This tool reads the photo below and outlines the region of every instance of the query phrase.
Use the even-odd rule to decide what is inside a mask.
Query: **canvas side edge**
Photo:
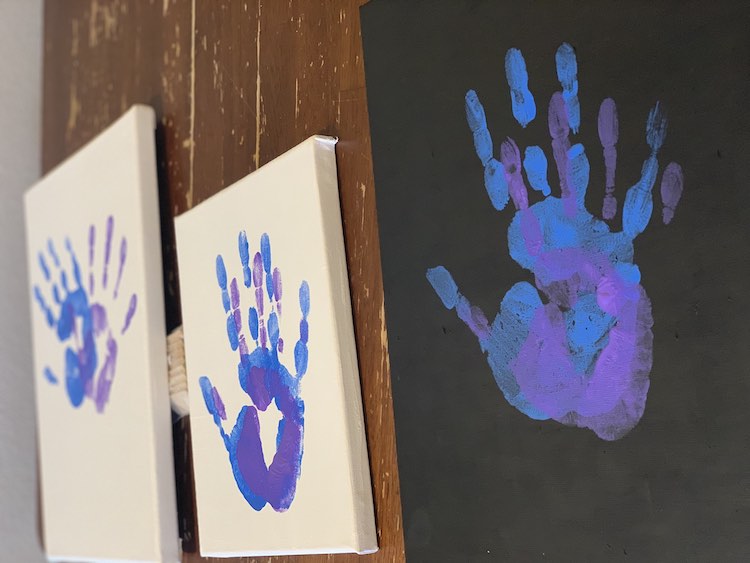
[[[358,553],[368,553],[378,549],[372,488],[364,422],[364,413],[350,293],[340,203],[335,151],[336,138],[317,136],[311,139],[314,155],[317,187],[320,200],[323,235],[332,302],[336,321],[337,346],[339,351],[342,400],[346,417],[350,480],[352,493],[352,508],[355,525],[352,549]]]
[[[171,412],[168,387],[165,308],[163,294],[163,281],[161,241],[155,136],[156,120],[154,110],[147,106],[135,106],[133,110],[138,143],[137,152],[139,175],[139,195],[141,210],[144,269],[147,277],[147,286],[152,289],[148,292],[144,309],[147,313],[149,332],[154,336],[147,342],[151,381],[149,403],[151,407],[151,425],[154,438],[153,449],[156,501],[156,524],[159,529],[157,551],[161,561],[179,561],[180,555],[176,493],[172,440]],[[149,241],[157,241],[156,250],[149,249]]]

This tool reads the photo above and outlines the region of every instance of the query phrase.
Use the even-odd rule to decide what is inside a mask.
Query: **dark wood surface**
[[[42,167],[46,173],[87,142],[136,102],[154,106],[159,120],[157,135],[168,329],[179,326],[180,320],[172,219],[317,132],[338,136],[337,154],[344,228],[360,368],[380,551],[364,558],[371,561],[404,561],[404,551],[389,369],[359,15],[359,6],[366,0],[250,0],[246,1],[157,0],[77,0],[45,2],[45,26]],[[198,561],[188,421],[175,425],[175,454],[180,521],[185,563]],[[355,555],[294,557],[294,561],[354,561]]]

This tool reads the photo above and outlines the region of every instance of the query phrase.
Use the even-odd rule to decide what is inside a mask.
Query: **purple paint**
[[[528,191],[523,180],[521,173],[522,168],[520,152],[517,145],[513,139],[509,138],[501,144],[501,160],[506,175],[506,179],[509,186],[509,192],[516,209],[526,209],[528,206]]]
[[[549,106],[548,121],[548,127],[550,132],[553,155],[558,172],[562,197],[567,215],[571,216],[575,215],[575,199],[569,184],[569,167],[568,152],[571,147],[569,136],[570,127],[568,123],[567,108],[561,92],[555,92],[551,98]]]
[[[264,259],[258,252],[253,259],[252,278],[257,308],[249,308],[249,326],[253,337],[260,333],[254,351],[248,352],[242,332],[240,298],[234,280],[231,287],[233,308],[229,313],[228,323],[237,328],[240,345],[238,372],[241,388],[251,399],[252,405],[242,407],[230,435],[225,432],[221,421],[227,420],[224,404],[217,390],[207,377],[201,377],[199,381],[207,409],[212,416],[227,449],[231,467],[237,486],[248,503],[256,510],[260,510],[267,504],[280,513],[289,508],[295,497],[297,482],[301,472],[304,426],[304,403],[299,394],[300,382],[307,369],[308,339],[309,289],[304,281],[300,290],[300,309],[302,313],[300,324],[300,337],[294,349],[295,376],[288,371],[279,355],[284,352],[283,339],[279,336],[278,315],[281,309],[281,275],[278,269],[271,269],[270,241],[265,234],[261,239]],[[277,431],[276,449],[271,464],[266,465],[260,434],[258,411],[264,411],[273,403],[283,416]],[[244,268],[244,257],[242,246],[239,253]],[[225,284],[225,276],[219,276],[219,285]],[[230,346],[235,349],[230,332]],[[263,280],[264,272],[267,277],[265,286]],[[269,311],[267,320],[263,310]],[[263,306],[268,298],[268,308]]]
[[[89,293],[92,297],[94,293],[94,278],[93,267],[95,252],[95,226],[92,224],[89,229],[89,235],[88,239],[89,245],[89,264],[88,262],[89,270]]]
[[[676,207],[682,197],[684,179],[682,169],[679,164],[673,162],[668,164],[664,172],[660,189],[663,205],[662,217],[665,225],[670,223],[673,218]]]
[[[110,258],[112,237],[114,225],[114,220],[113,216],[108,216],[106,224],[106,233],[104,263],[102,281],[102,285],[106,290],[108,278],[108,269]]]
[[[34,295],[50,328],[54,330],[58,341],[66,346],[63,352],[65,380],[65,386],[70,403],[76,408],[80,408],[86,398],[92,401],[98,413],[103,413],[108,402],[115,375],[118,345],[106,312],[116,303],[124,269],[127,243],[123,236],[121,243],[119,267],[114,291],[110,294],[101,291],[97,302],[93,301],[95,260],[96,232],[94,225],[89,225],[87,238],[88,276],[84,276],[71,241],[66,239],[65,246],[70,258],[69,269],[61,264],[50,239],[47,244],[47,252],[55,265],[61,282],[62,292],[57,284],[53,283],[51,289],[55,302],[59,307],[57,313],[48,307],[39,287],[34,286]],[[106,219],[106,235],[102,276],[102,290],[107,288],[107,265],[109,260],[114,223],[113,215]],[[136,311],[137,296],[133,294],[126,310],[120,335],[127,333]],[[46,365],[42,370],[46,380],[53,384],[59,381],[50,368]],[[40,259],[40,267],[46,268],[46,261]],[[68,270],[73,273],[72,282],[69,282]],[[51,276],[43,271],[48,283]]]
[[[117,298],[124,268],[127,255],[127,242],[124,236],[121,241],[120,250],[120,255],[118,267],[118,272],[114,291],[114,295],[115,299]]]
[[[547,162],[542,149],[535,145],[526,151],[525,169],[534,187],[546,195],[543,200],[528,206],[528,195],[520,173],[519,149],[510,138],[502,146],[503,169],[517,210],[508,229],[509,256],[532,275],[534,284],[521,280],[507,291],[492,322],[460,292],[451,274],[443,265],[428,269],[425,275],[445,307],[454,311],[476,337],[502,395],[510,404],[533,420],[551,419],[570,426],[586,427],[605,440],[618,440],[634,428],[644,413],[652,364],[653,343],[651,303],[641,283],[641,273],[634,261],[633,241],[648,225],[652,211],[652,191],[658,171],[657,154],[665,140],[667,123],[658,102],[646,119],[646,140],[651,152],[642,164],[640,180],[628,190],[623,207],[622,231],[616,232],[584,207],[590,169],[584,146],[569,141],[572,98],[578,93],[573,47],[558,50],[558,74],[569,98],[557,91],[550,100],[548,122],[552,151],[560,180],[561,197],[551,196],[545,188]],[[606,98],[599,108],[598,127],[605,168],[603,215],[609,221],[618,211],[614,193],[619,127],[615,101]],[[664,223],[670,223],[682,193],[684,180],[681,167],[673,162],[664,171],[661,187]],[[480,121],[485,130],[484,114],[468,103],[471,91],[467,96],[467,120],[473,132]]]
[[[128,306],[123,324],[123,328],[121,330],[121,334],[125,334],[128,330],[131,324],[131,322],[135,314],[137,306],[137,298],[136,294],[132,294]]]
[[[598,119],[598,131],[603,150],[605,169],[605,197],[603,202],[602,215],[606,220],[610,220],[615,216],[617,209],[617,202],[614,196],[615,182],[615,174],[617,159],[617,151],[616,146],[619,136],[619,125],[616,105],[613,99],[607,97],[601,104]]]

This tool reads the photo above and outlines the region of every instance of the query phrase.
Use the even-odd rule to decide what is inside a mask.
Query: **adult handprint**
[[[252,406],[242,406],[230,435],[226,433],[222,424],[227,418],[224,404],[217,390],[205,375],[199,379],[206,407],[212,416],[226,447],[236,483],[247,502],[256,510],[261,510],[267,502],[276,511],[285,511],[290,507],[295,495],[297,481],[300,475],[303,450],[304,402],[299,396],[301,380],[307,369],[308,357],[308,318],[310,307],[309,286],[304,280],[298,290],[301,314],[299,339],[294,349],[295,375],[291,375],[278,356],[284,351],[284,342],[279,333],[279,318],[281,314],[282,282],[278,268],[272,268],[270,242],[267,234],[262,234],[259,252],[255,253],[251,264],[247,237],[244,231],[239,234],[239,254],[245,287],[254,291],[256,307],[249,307],[247,316],[249,332],[256,345],[251,352],[245,338],[240,305],[239,286],[236,277],[228,284],[226,268],[221,254],[216,258],[216,274],[222,297],[223,308],[227,315],[227,333],[231,348],[239,354],[238,373],[240,386],[250,397]],[[275,455],[270,465],[266,466],[260,434],[258,411],[265,411],[273,401],[282,416],[278,426]],[[269,312],[266,322],[266,306]]]
[[[557,74],[563,90],[551,96],[548,115],[551,149],[559,177],[561,197],[553,197],[547,179],[547,160],[541,146],[526,147],[523,160],[516,142],[509,137],[500,146],[500,161],[495,159],[483,108],[474,90],[466,93],[466,114],[478,156],[484,165],[485,186],[493,206],[501,211],[512,198],[516,211],[508,230],[508,245],[511,258],[534,275],[535,287],[526,281],[515,284],[506,294],[492,323],[460,293],[449,271],[440,265],[427,271],[427,277],[446,308],[453,309],[477,337],[497,383],[509,403],[534,420],[552,419],[564,424],[592,429],[603,440],[619,440],[639,422],[644,410],[652,364],[652,306],[641,283],[640,271],[633,261],[633,239],[647,227],[653,209],[652,194],[658,171],[657,155],[666,137],[666,120],[658,103],[650,112],[646,124],[646,140],[651,152],[642,167],[640,179],[627,191],[623,209],[623,231],[615,232],[585,209],[585,196],[589,180],[589,163],[582,144],[571,144],[570,132],[576,133],[580,124],[576,57],[573,48],[565,42],[556,52]],[[607,221],[615,216],[618,207],[614,193],[619,119],[614,101],[608,98],[600,106],[598,127],[606,173],[602,214]],[[506,54],[506,73],[511,95],[513,116],[524,127],[537,115],[523,56],[516,48]],[[671,162],[662,175],[663,222],[670,223],[684,186],[681,166]],[[544,195],[544,199],[530,206],[522,169],[531,187]]]
[[[78,409],[87,397],[94,402],[97,412],[103,412],[108,401],[115,374],[117,358],[117,329],[110,326],[106,307],[117,300],[127,255],[127,240],[121,237],[117,274],[113,285],[110,280],[109,271],[114,225],[114,217],[108,216],[106,223],[103,266],[100,278],[95,270],[96,246],[96,229],[94,225],[89,226],[88,276],[84,277],[70,240],[66,239],[65,247],[70,263],[73,279],[69,280],[69,270],[63,265],[52,239],[48,240],[46,252],[38,252],[38,264],[51,293],[51,304],[38,284],[33,286],[34,297],[49,327],[54,330],[59,341],[66,344],[64,355],[64,370],[66,391],[71,404]],[[119,331],[123,336],[128,330],[136,310],[137,296],[132,294]],[[49,383],[58,384],[59,378],[49,366],[45,366],[43,373]],[[103,362],[99,362],[102,352],[104,356]]]

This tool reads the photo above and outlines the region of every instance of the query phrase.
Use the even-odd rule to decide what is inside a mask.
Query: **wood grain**
[[[67,2],[47,1],[45,11],[44,99],[43,104],[43,169],[47,172],[105,128],[134,103],[148,103],[156,109],[159,122],[157,133],[168,329],[180,323],[172,218],[207,198],[315,133],[338,136],[337,154],[343,218],[380,547],[380,552],[364,558],[371,561],[404,561],[404,549],[379,251],[359,15],[360,0],[315,1],[311,0],[194,1],[76,0]],[[202,561],[197,552],[188,421],[175,425],[175,460],[184,562]],[[294,561],[353,561],[360,558],[352,555],[294,557]]]

